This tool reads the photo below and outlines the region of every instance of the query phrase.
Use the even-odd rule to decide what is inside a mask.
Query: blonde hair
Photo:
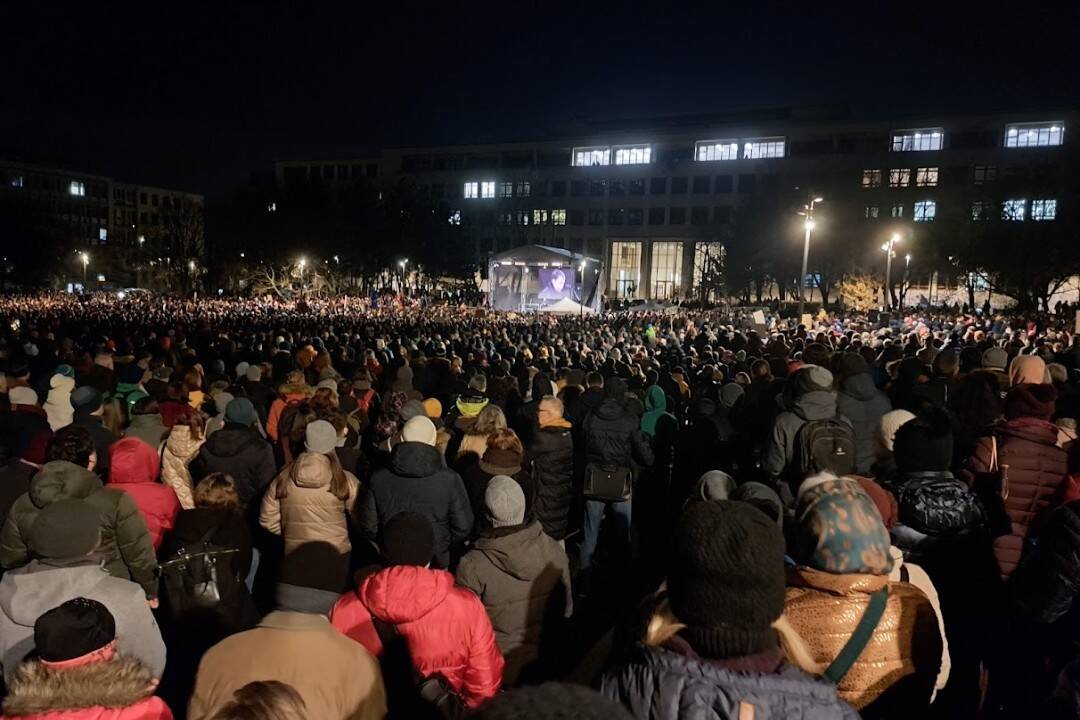
[[[237,509],[240,504],[234,480],[228,473],[216,472],[208,475],[200,480],[196,485],[193,491],[193,499],[196,507],[206,508]]]
[[[507,428],[506,418],[501,408],[496,405],[489,404],[482,409],[473,425],[463,436],[455,458],[459,458],[468,453],[473,453],[480,457],[486,452],[488,445],[488,437],[493,433]]]
[[[232,700],[212,716],[211,720],[300,720],[307,716],[305,703],[301,695],[293,686],[277,681],[253,681],[235,691]]]

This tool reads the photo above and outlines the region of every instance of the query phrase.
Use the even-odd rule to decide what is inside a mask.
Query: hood
[[[579,401],[583,406],[590,410],[594,411],[604,402],[604,394],[602,389],[598,388],[588,388],[581,394]]]
[[[54,374],[50,380],[50,387],[52,390],[56,390],[62,393],[70,394],[75,389],[75,382],[74,378],[58,374]]]
[[[865,402],[874,398],[877,393],[877,389],[870,374],[866,373],[861,373],[848,377],[843,381],[842,392],[847,395],[859,401]]]
[[[409,477],[426,477],[434,474],[443,468],[440,454],[437,448],[418,442],[402,442],[395,445],[391,453],[390,466],[391,471],[400,476]]]
[[[603,400],[593,413],[601,419],[608,421],[617,420],[626,413],[624,403],[613,398],[608,398]]]
[[[550,559],[535,549],[543,533],[542,526],[537,521],[522,527],[515,528],[513,532],[503,533],[496,531],[478,539],[474,545],[474,549],[482,554],[499,570],[520,580],[531,581],[540,575],[550,564]]]
[[[330,485],[332,474],[330,461],[327,456],[319,453],[305,452],[299,456],[295,462],[297,469],[295,482],[298,487],[317,488]],[[292,477],[291,469],[287,476]]]
[[[153,683],[150,670],[135,658],[119,656],[110,661],[91,663],[76,667],[60,669],[48,667],[37,661],[23,664],[14,674],[4,706],[7,716],[50,717],[59,712],[58,717],[112,717],[163,717],[158,706],[159,701],[151,698]]]
[[[806,421],[828,419],[836,416],[836,394],[830,391],[814,390],[806,393],[792,401],[790,410]]]
[[[413,383],[413,372],[410,366],[406,364],[399,368],[396,374],[394,382],[392,386],[392,390],[400,392],[409,392],[414,390]]]
[[[1004,434],[1044,445],[1057,445],[1058,429],[1055,424],[1038,418],[1026,417],[1011,419],[1004,425]]]
[[[0,607],[5,615],[18,625],[31,628],[40,616],[58,605],[58,598],[86,596],[108,576],[98,564],[92,563],[68,567],[52,567],[35,560],[25,567],[7,572],[0,586]]]
[[[248,428],[232,426],[226,424],[222,429],[218,430],[209,436],[205,443],[206,451],[218,458],[238,456],[252,442],[264,442],[257,432]]]
[[[443,602],[454,586],[454,578],[449,572],[415,566],[394,566],[380,571],[364,580],[357,592],[360,601],[372,614],[382,620],[392,624],[411,622],[422,618]]]
[[[456,402],[456,406],[461,414],[458,420],[460,422],[464,420],[473,421],[488,404],[489,400],[487,398],[469,397],[459,397]]]
[[[531,389],[532,392],[531,397],[532,402],[541,400],[544,396],[553,395],[551,380],[544,373],[539,373],[532,378]]]
[[[160,459],[157,451],[145,442],[137,438],[132,437],[119,440],[110,447],[109,484],[147,483],[153,482],[157,479],[160,469]]]
[[[31,500],[36,507],[43,508],[56,501],[69,498],[84,499],[94,492],[102,488],[101,482],[93,472],[67,461],[58,460],[46,463],[32,479],[28,493]]]
[[[164,434],[165,429],[162,418],[160,414],[150,414],[132,415],[129,428],[135,428],[156,429],[161,428]]]
[[[646,411],[653,411],[666,412],[666,394],[662,388],[654,384],[647,390],[645,400],[645,407]]]
[[[166,445],[170,452],[179,457],[184,458],[190,458],[196,453],[203,443],[204,439],[196,440],[192,438],[190,428],[186,426],[179,425],[174,427],[169,435]]]

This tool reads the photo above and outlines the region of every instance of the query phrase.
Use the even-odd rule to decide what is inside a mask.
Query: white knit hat
[[[418,415],[409,419],[405,424],[401,432],[402,440],[406,442],[419,442],[434,447],[436,443],[437,435],[437,431],[431,420],[424,415]]]

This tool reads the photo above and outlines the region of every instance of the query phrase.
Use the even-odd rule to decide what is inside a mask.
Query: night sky
[[[0,77],[0,156],[114,175],[122,179],[221,195],[245,182],[251,170],[266,170],[275,159],[341,156],[392,145],[518,140],[554,136],[575,117],[618,118],[829,102],[850,104],[860,115],[875,116],[931,112],[1080,107],[1080,3],[819,3],[713,2],[707,4],[555,2],[352,3],[340,10],[327,3],[77,3],[10,3],[0,24],[4,62]]]

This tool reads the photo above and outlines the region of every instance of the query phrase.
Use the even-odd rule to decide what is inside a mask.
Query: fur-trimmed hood
[[[125,708],[133,705],[153,694],[151,671],[134,659],[120,656],[109,662],[98,662],[69,669],[52,669],[37,661],[24,662],[16,671],[8,688],[9,693],[3,704],[4,714],[14,716],[34,715],[63,710],[86,709],[96,707]]]

